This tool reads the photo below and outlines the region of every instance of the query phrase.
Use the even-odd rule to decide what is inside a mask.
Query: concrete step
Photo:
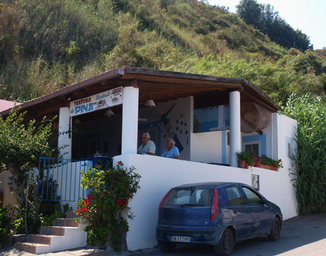
[[[17,242],[16,244],[15,242],[14,248],[19,250],[28,252],[37,254],[46,251],[50,248],[50,245],[38,243],[22,242]]]
[[[46,244],[50,245],[51,243],[51,238],[60,237],[62,237],[63,236],[48,235],[34,234],[32,234],[27,237],[27,242],[31,243]]]
[[[58,218],[54,220],[54,222],[53,226],[59,226],[74,227],[78,227],[78,223],[76,223],[76,221],[72,218]]]
[[[42,253],[46,253],[53,252],[80,247],[86,246],[87,234],[84,230],[86,224],[81,223],[77,223],[71,218],[67,219],[63,218],[61,219],[56,219],[53,223],[57,226],[42,226],[40,230],[40,234],[32,234],[27,236],[27,242],[17,242],[14,247],[19,250],[25,251],[38,254]]]
[[[65,227],[59,226],[41,226],[40,230],[40,234],[45,235],[49,235],[64,236],[65,234]]]

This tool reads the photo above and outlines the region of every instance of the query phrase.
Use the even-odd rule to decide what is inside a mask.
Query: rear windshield
[[[213,192],[213,188],[176,188],[171,190],[171,191],[167,197],[163,205],[166,206],[184,205],[201,206],[211,206]]]

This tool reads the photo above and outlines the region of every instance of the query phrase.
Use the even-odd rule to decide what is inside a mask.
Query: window
[[[213,189],[199,188],[182,188],[180,189],[172,189],[168,196],[167,197],[164,203],[165,206],[179,205],[190,204],[194,204],[200,206],[211,206],[212,197],[213,193]]]
[[[260,149],[261,145],[260,147],[260,142],[247,142],[245,143],[244,144],[244,150],[247,151],[253,151],[254,153],[254,155],[259,156],[261,155]]]
[[[248,199],[250,205],[253,206],[261,206],[261,200],[262,200],[260,196],[250,189],[246,187],[242,187],[242,188],[244,191]]]
[[[245,199],[244,198],[238,187],[234,186],[230,187],[227,187],[226,190],[231,207],[232,206],[241,206],[246,205]]]

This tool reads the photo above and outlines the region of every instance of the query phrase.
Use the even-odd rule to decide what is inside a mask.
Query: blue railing
[[[92,167],[92,161],[86,160],[80,160],[62,159],[56,158],[40,157],[39,162],[38,184],[37,191],[37,196],[38,200],[45,201],[59,201],[62,203],[67,202],[75,202],[79,200],[79,198],[86,198],[88,193],[80,184],[82,176],[81,175],[81,170],[87,171],[89,167]]]

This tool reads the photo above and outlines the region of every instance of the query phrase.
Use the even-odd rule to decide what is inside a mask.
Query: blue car
[[[279,207],[271,202],[249,185],[238,183],[216,182],[186,184],[172,188],[164,197],[161,202],[158,209],[158,221],[156,229],[156,238],[160,249],[165,252],[172,252],[179,243],[188,244],[213,245],[217,255],[229,255],[232,253],[235,243],[258,236],[267,235],[269,239],[275,241],[279,239],[283,220],[283,216]]]

